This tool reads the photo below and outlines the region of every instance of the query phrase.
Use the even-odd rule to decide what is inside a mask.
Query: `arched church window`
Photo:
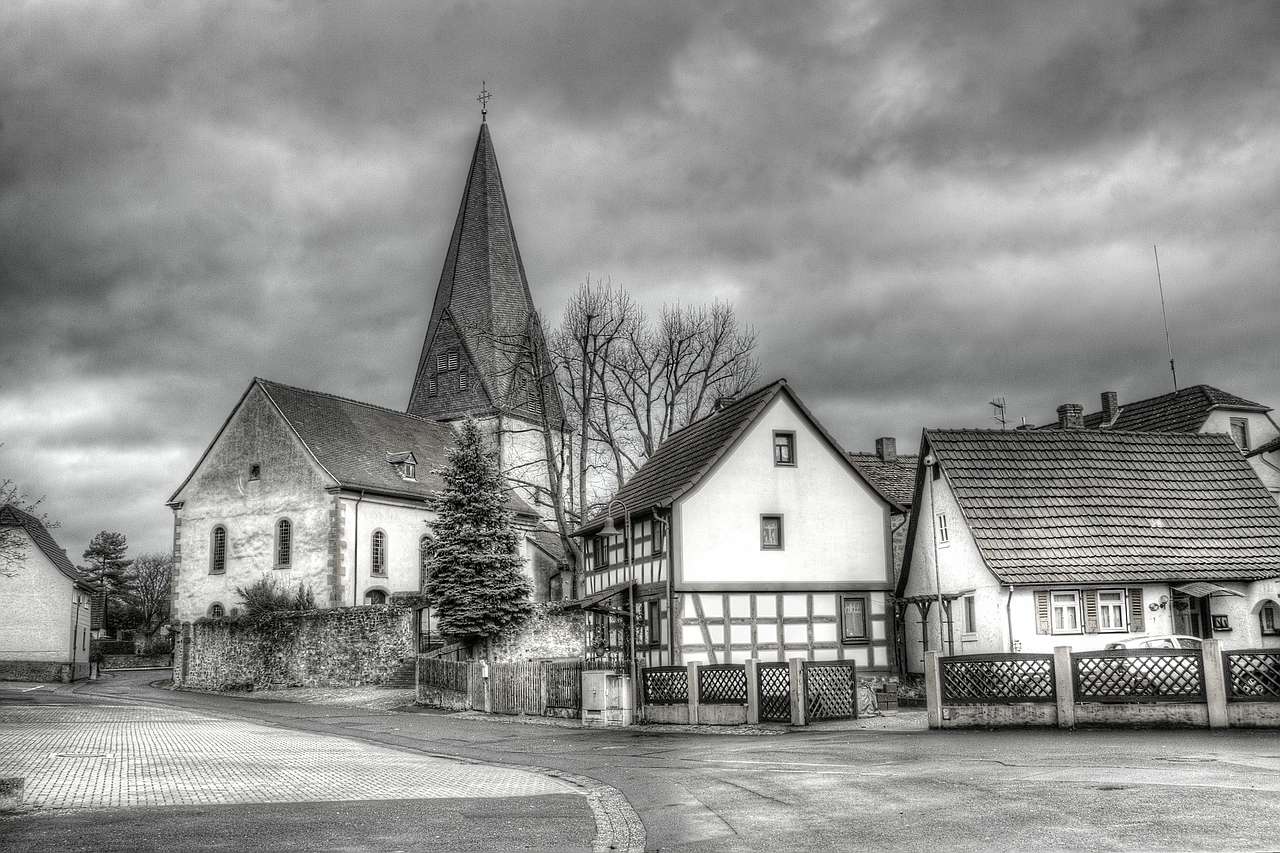
[[[282,519],[277,523],[276,532],[276,566],[283,568],[291,565],[292,545],[292,528],[290,520]]]
[[[211,551],[210,574],[224,574],[226,569],[226,527],[218,525],[213,528],[211,542]]]
[[[386,534],[380,530],[373,532],[371,556],[372,573],[376,575],[386,575]]]

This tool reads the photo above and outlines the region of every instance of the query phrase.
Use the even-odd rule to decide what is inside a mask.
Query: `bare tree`
[[[144,639],[144,653],[149,653],[153,644],[154,636],[169,619],[171,603],[173,560],[171,552],[148,552],[136,557],[126,571],[127,580],[126,591],[122,596],[125,612],[121,617],[121,624],[127,624],[142,632]]]
[[[25,557],[29,538],[24,531],[26,525],[17,523],[18,519],[10,519],[11,523],[0,523],[0,577],[15,577]],[[55,529],[60,525],[50,519],[39,509],[45,498],[30,499],[13,480],[4,477],[0,482],[0,508],[12,507],[20,513],[30,517],[47,529]]]

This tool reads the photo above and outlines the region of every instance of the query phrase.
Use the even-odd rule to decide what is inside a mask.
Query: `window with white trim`
[[[940,547],[949,544],[949,531],[946,513],[938,513],[936,517],[937,521],[937,527],[938,535],[937,542]]]
[[[208,616],[212,618],[222,618],[225,614],[224,606],[220,603],[214,602],[208,609]]]
[[[1080,606],[1079,593],[1075,591],[1054,591],[1050,593],[1051,611],[1052,634],[1081,634]]]
[[[1126,611],[1126,594],[1124,589],[1113,589],[1109,590],[1098,590],[1097,595],[1098,619],[1098,631],[1103,632],[1123,632],[1127,630],[1125,615]]]

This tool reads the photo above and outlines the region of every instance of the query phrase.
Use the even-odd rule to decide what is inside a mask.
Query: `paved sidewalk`
[[[560,780],[521,770],[417,755],[331,736],[320,736],[239,721],[213,718],[170,708],[108,705],[0,706],[0,775],[25,777],[24,806],[54,809],[367,800],[505,797],[581,794],[583,789]]]

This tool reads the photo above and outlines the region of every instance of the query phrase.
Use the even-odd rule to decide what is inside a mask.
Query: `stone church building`
[[[433,516],[425,501],[444,484],[431,472],[443,465],[458,421],[472,416],[488,434],[511,487],[509,505],[523,538],[523,555],[537,601],[570,596],[573,578],[551,524],[544,426],[548,426],[555,444],[567,429],[516,240],[488,125],[482,122],[405,412],[255,378],[168,504],[174,511],[174,617],[181,621],[231,614],[241,603],[237,591],[266,575],[291,588],[309,585],[320,608],[384,602],[394,594],[421,590],[423,554]]]

